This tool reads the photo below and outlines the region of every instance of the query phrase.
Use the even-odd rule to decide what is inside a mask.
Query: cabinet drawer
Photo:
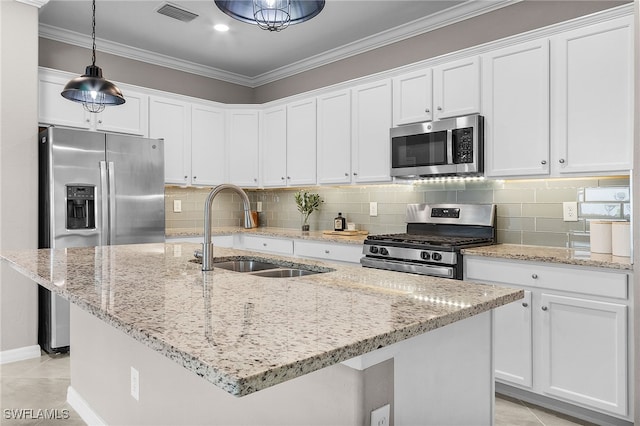
[[[293,240],[279,239],[264,237],[249,236],[245,235],[243,239],[243,247],[248,250],[262,251],[281,254],[293,254]]]
[[[317,243],[305,241],[295,241],[295,253],[297,256],[353,263],[359,263],[360,259],[362,256],[362,246],[358,245],[337,244],[325,243]]]
[[[572,267],[561,267],[544,266],[534,262],[516,262],[482,259],[470,257],[465,257],[465,279],[531,287],[586,294],[590,295],[623,299],[628,299],[628,274],[618,273]]]

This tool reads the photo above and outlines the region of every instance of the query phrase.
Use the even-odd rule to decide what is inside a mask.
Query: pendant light
[[[270,31],[280,31],[291,25],[303,22],[311,19],[320,13],[324,7],[326,0],[215,0],[215,4],[226,14],[237,20],[248,23],[257,25],[261,28]]]
[[[96,59],[95,24],[95,0],[92,0],[92,65],[86,67],[85,74],[79,77],[73,79],[68,82],[61,93],[63,97],[69,100],[82,103],[85,109],[91,113],[98,113],[103,111],[107,105],[122,105],[125,101],[121,91],[111,82],[103,78],[101,68],[95,65]]]

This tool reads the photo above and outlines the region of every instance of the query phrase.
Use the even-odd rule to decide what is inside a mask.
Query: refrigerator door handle
[[[109,201],[107,196],[108,192],[108,182],[107,178],[108,172],[106,161],[99,161],[100,169],[100,190],[101,194],[100,205],[100,220],[99,245],[107,245],[109,244],[107,232],[109,228],[108,219],[109,215],[108,206]]]
[[[116,224],[116,200],[115,196],[116,192],[115,183],[115,169],[114,162],[108,162],[108,167],[109,189],[108,195],[109,203],[109,229],[108,227],[109,235],[109,245],[113,244],[116,240],[115,236]]]

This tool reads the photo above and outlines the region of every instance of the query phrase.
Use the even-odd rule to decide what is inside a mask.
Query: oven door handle
[[[401,272],[411,273],[423,275],[428,275],[446,278],[454,278],[454,268],[450,267],[433,265],[404,262],[399,262],[390,260],[367,257],[363,257],[360,261],[362,266]]]

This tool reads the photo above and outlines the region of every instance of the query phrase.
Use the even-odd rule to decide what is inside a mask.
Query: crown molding
[[[380,33],[306,59],[282,67],[255,77],[246,76],[148,51],[105,40],[97,39],[99,51],[127,58],[241,85],[253,88],[362,53],[418,35],[513,4],[523,0],[499,0],[490,2],[484,1],[475,1],[462,3],[438,13]],[[39,28],[39,36],[45,38],[81,47],[90,48],[92,39],[87,35],[47,25],[41,24]],[[18,0],[26,2],[45,2],[49,0]]]
[[[14,0],[20,3],[26,4],[32,6],[36,6],[34,7],[40,8],[49,2],[49,0]]]

